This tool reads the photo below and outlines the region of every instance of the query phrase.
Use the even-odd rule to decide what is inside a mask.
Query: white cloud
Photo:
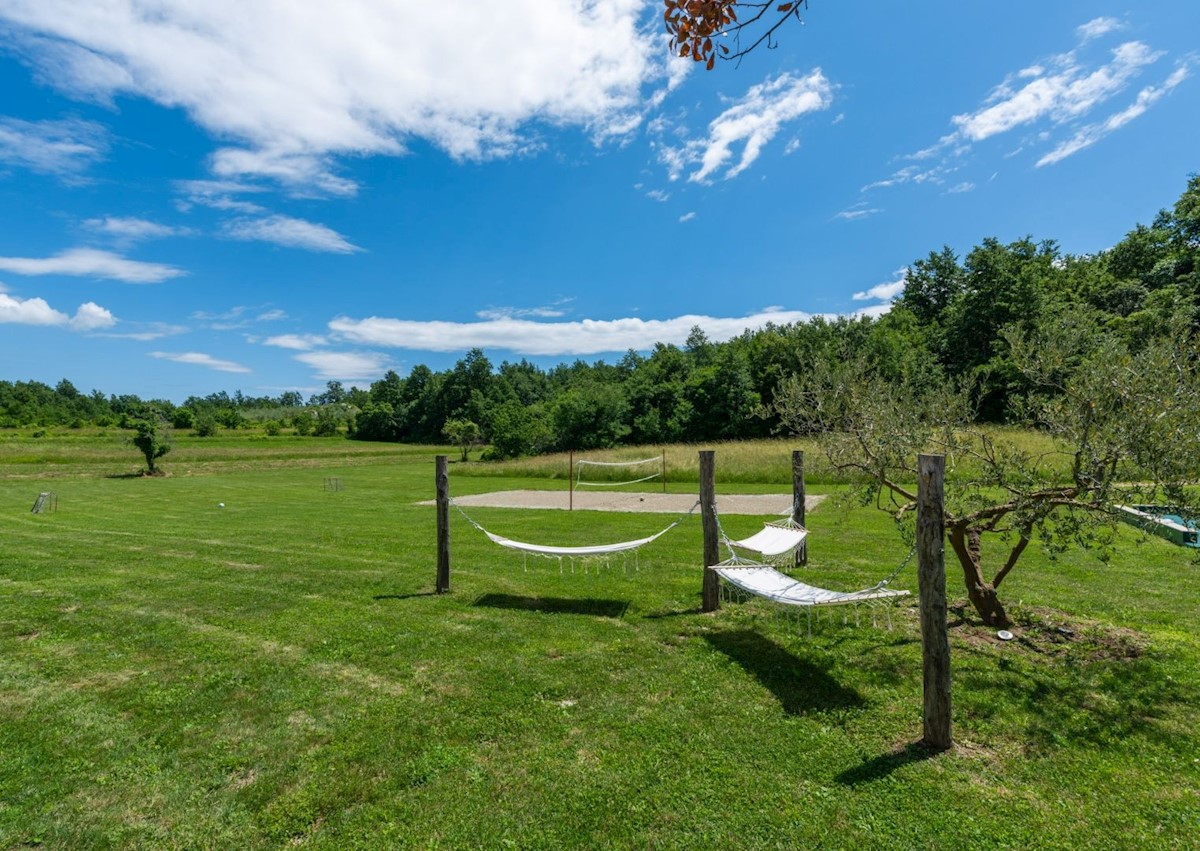
[[[713,341],[726,341],[747,329],[760,328],[768,323],[783,324],[805,321],[811,317],[810,313],[769,308],[746,317],[726,318],[697,315],[686,315],[663,320],[632,318],[562,322],[538,322],[515,318],[502,318],[476,322],[420,321],[378,317],[359,319],[340,317],[331,321],[328,326],[333,334],[352,343],[427,351],[452,352],[473,348],[500,349],[533,356],[575,356],[648,349],[658,342],[683,344],[693,326],[699,325]]]
[[[123,327],[142,327],[142,330],[133,330],[116,333],[108,333],[96,335],[116,339],[128,339],[146,342],[186,333],[189,331],[188,327],[158,322],[148,323],[123,323]]]
[[[81,4],[74,0],[9,0],[0,9],[9,38],[19,43],[18,57],[37,66],[42,77],[70,94],[104,100],[118,94],[140,96],[179,110],[214,136],[234,141],[213,157],[213,172],[226,177],[267,176],[295,188],[334,194],[351,194],[355,184],[334,172],[338,155],[402,154],[411,139],[424,139],[457,159],[505,156],[537,142],[531,123],[577,126],[597,139],[627,132],[640,121],[648,83],[661,82],[669,90],[685,73],[680,63],[666,62],[658,28],[645,26],[649,0],[510,0],[504,3],[400,4],[363,0],[343,0],[334,6],[308,3],[178,3],[165,0]]]
[[[488,320],[516,318],[555,318],[563,316],[567,313],[562,307],[572,302],[574,298],[561,298],[549,305],[530,308],[500,307],[489,307],[476,312],[477,317]]]
[[[89,331],[112,326],[117,323],[112,313],[106,309],[92,302],[87,302],[80,306],[70,322],[72,328],[81,331]]]
[[[264,345],[272,346],[302,351],[307,351],[327,345],[328,341],[324,336],[306,334],[302,335],[290,334],[269,337],[262,341]]]
[[[1037,167],[1054,164],[1083,149],[1089,147],[1146,112],[1147,109],[1182,82],[1191,74],[1187,66],[1181,66],[1160,86],[1143,88],[1139,93],[1134,103],[1125,109],[1111,115],[1105,121],[1088,125],[1079,129],[1070,139],[1064,141],[1037,161]]]
[[[654,201],[664,202],[670,199],[670,193],[660,189],[654,189],[646,192],[646,196]]]
[[[287,313],[281,309],[270,309],[256,316],[254,320],[261,322],[269,322],[280,321],[287,318]]]
[[[1076,35],[1084,42],[1099,38],[1111,32],[1125,29],[1125,24],[1115,18],[1109,17],[1098,17],[1076,28]]]
[[[64,251],[52,257],[44,258],[0,257],[0,269],[23,275],[66,275],[120,280],[129,283],[156,283],[188,274],[184,270],[165,264],[130,260],[108,251],[85,248],[77,248]]]
[[[907,269],[899,269],[894,274],[894,280],[880,283],[863,292],[854,293],[852,297],[855,301],[870,300],[878,300],[890,303],[903,292],[906,282]]]
[[[708,182],[715,172],[724,169],[724,178],[729,179],[743,172],[758,158],[764,146],[774,138],[786,124],[810,112],[827,109],[833,103],[832,87],[819,68],[802,77],[793,77],[789,72],[750,88],[743,97],[709,123],[707,138],[687,141],[682,148],[659,146],[658,153],[660,162],[667,166],[670,179],[677,179],[687,167],[698,166],[687,178],[693,182]],[[739,144],[742,152],[735,158],[734,150]]]
[[[242,218],[225,223],[221,232],[228,238],[245,241],[260,241],[272,243],[285,247],[332,253],[353,253],[363,250],[348,241],[339,233],[323,225],[296,218],[277,214],[261,218]]]
[[[386,369],[390,361],[385,355],[371,352],[345,352],[315,351],[298,355],[294,358],[316,370],[316,377],[323,380],[365,380],[378,378]]]
[[[263,206],[235,197],[242,194],[262,192],[263,188],[249,184],[233,181],[192,180],[175,182],[175,188],[184,196],[183,200],[177,202],[177,206],[185,212],[193,205],[199,205],[221,210],[249,214],[262,213],[266,211]]]
[[[882,208],[871,207],[865,202],[862,202],[835,214],[834,218],[849,221],[857,220],[869,217],[878,213],[882,212]]]
[[[151,357],[172,361],[178,363],[197,365],[207,367],[217,371],[233,373],[247,373],[252,372],[249,368],[235,362],[215,358],[208,354],[195,352],[177,353],[156,351],[147,353]]]
[[[0,323],[66,327],[81,332],[96,330],[114,325],[117,321],[108,310],[92,302],[85,303],[79,307],[73,317],[52,308],[44,299],[38,298],[23,299],[9,294],[0,285]]]
[[[103,158],[108,150],[107,131],[98,124],[75,119],[33,122],[0,116],[0,163],[23,168],[69,180],[78,180],[91,164]]]
[[[1007,158],[1046,144],[1053,147],[1036,162],[1040,166],[1051,164],[1089,146],[1141,114],[1158,99],[1188,76],[1189,58],[1161,85],[1143,88],[1135,104],[1104,121],[1080,126],[1082,122],[1126,89],[1166,54],[1139,41],[1126,41],[1109,50],[1103,57],[1088,58],[1087,44],[1125,27],[1114,18],[1097,18],[1076,29],[1081,42],[1076,49],[1050,57],[1008,75],[975,110],[951,117],[952,131],[933,144],[904,158],[911,160],[935,160],[928,167],[906,166],[884,179],[865,185],[862,191],[920,182],[942,183],[946,175],[960,169],[978,144],[1019,131],[1023,134],[1016,146],[1007,143]],[[969,191],[973,184],[963,180],[948,192]]]
[[[88,219],[83,222],[84,227],[90,230],[108,235],[127,242],[168,237],[178,235],[185,235],[191,231],[187,229],[164,225],[142,219],[131,217],[107,217]]]
[[[686,213],[679,217],[679,222],[682,223],[690,221],[696,218],[697,214],[695,211],[690,211]]]
[[[973,191],[976,187],[975,183],[968,181],[963,181],[951,187],[947,190],[947,194],[959,194]]]
[[[1134,41],[1122,44],[1115,49],[1110,63],[1092,71],[1078,64],[1072,53],[1059,57],[1057,72],[1036,77],[1014,92],[1004,83],[993,95],[994,102],[972,113],[955,116],[952,120],[963,139],[976,142],[1044,118],[1060,123],[1087,113],[1125,88],[1133,77],[1163,56],[1162,51],[1153,51],[1143,43]]]

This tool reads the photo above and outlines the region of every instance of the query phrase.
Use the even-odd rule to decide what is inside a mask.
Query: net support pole
[[[436,592],[440,594],[450,592],[450,545],[449,522],[449,490],[448,459],[447,455],[437,455],[435,460],[437,534],[437,561]]]
[[[939,455],[920,455],[918,459],[918,507],[916,537],[923,668],[923,744],[939,751],[952,747],[951,723],[951,678],[947,618],[947,605],[944,560],[944,482],[945,458]]]
[[[792,453],[792,475],[793,489],[792,522],[806,529],[806,493],[804,471],[804,451],[795,449]],[[807,538],[797,546],[795,553],[795,566],[800,567],[808,564]]]
[[[664,494],[667,492],[667,479],[666,456],[666,452],[664,448],[662,451],[662,463],[661,468],[662,476],[662,490]]]
[[[569,511],[573,511],[573,495],[575,479],[575,468],[574,451],[570,449],[569,454]]]
[[[715,452],[711,450],[699,451],[699,498],[701,506],[701,513],[703,537],[703,556],[702,611],[707,612],[717,611],[720,604],[720,583],[718,575],[709,567],[719,563],[719,548],[718,525],[715,506]]]

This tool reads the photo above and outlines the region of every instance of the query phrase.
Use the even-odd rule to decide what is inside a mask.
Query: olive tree
[[[1195,491],[1186,486],[1200,479],[1200,348],[1184,322],[1177,323],[1164,335],[1136,352],[1085,314],[1058,313],[1030,330],[1009,329],[1004,336],[1025,384],[1018,412],[1023,421],[1045,437],[1032,448],[1007,432],[974,424],[970,390],[925,373],[886,382],[864,359],[851,357],[783,382],[775,398],[775,410],[791,431],[817,433],[831,462],[839,470],[854,477],[863,493],[902,522],[916,510],[916,458],[920,452],[943,452],[949,461],[944,521],[951,549],[961,568],[969,600],[985,623],[1000,626],[1010,623],[997,591],[1035,537],[1053,554],[1074,546],[1094,547],[1103,558],[1120,518],[1119,504],[1160,502],[1194,511]]]

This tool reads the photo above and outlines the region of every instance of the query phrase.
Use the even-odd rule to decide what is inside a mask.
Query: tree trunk
[[[984,579],[980,563],[980,532],[976,529],[970,529],[957,525],[951,525],[948,530],[951,545],[962,567],[968,598],[984,623],[989,626],[1008,627],[1011,623],[998,597],[995,587]]]

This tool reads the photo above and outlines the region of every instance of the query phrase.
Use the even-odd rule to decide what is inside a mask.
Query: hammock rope
[[[634,540],[597,545],[567,547],[563,546],[535,544],[519,541],[492,533],[468,515],[455,500],[451,499],[450,503],[469,524],[499,546],[521,552],[523,556],[533,555],[539,557],[558,560],[562,573],[562,558],[570,559],[573,573],[575,560],[604,559],[616,554],[624,555],[631,552],[637,557],[637,551],[666,534],[692,515],[700,504],[699,500],[685,514],[681,515],[664,528],[652,535]],[[640,565],[635,562],[635,569],[640,569]]]

